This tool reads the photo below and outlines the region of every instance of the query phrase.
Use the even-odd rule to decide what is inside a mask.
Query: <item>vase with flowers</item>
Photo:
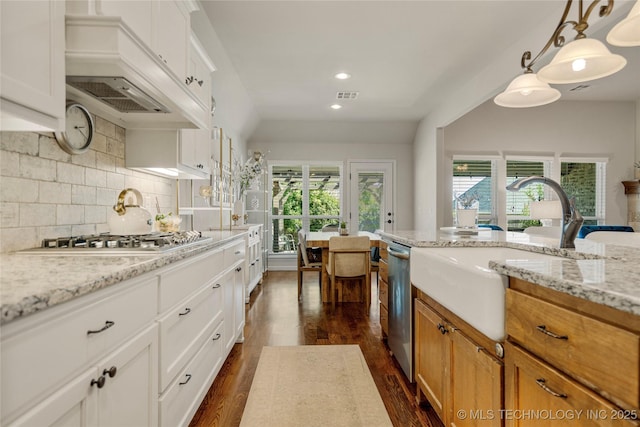
[[[475,228],[477,224],[477,216],[479,201],[479,197],[477,192],[468,191],[461,194],[456,197],[456,223],[458,227],[465,228]]]

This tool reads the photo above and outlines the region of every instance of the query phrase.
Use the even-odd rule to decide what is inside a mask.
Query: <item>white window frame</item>
[[[606,222],[606,196],[607,190],[606,173],[606,169],[609,159],[605,157],[564,157],[558,157],[557,170],[557,176],[553,179],[560,183],[561,165],[563,163],[596,163],[596,213],[595,217],[589,216],[584,216],[585,220],[596,220],[598,225]]]

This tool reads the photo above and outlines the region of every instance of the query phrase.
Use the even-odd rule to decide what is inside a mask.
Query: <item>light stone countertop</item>
[[[487,230],[479,231],[477,235],[465,237],[442,232],[436,234],[408,230],[389,233],[378,231],[384,240],[392,241],[414,247],[427,248],[458,247],[507,247],[560,256],[566,259],[536,260],[535,264],[526,260],[491,260],[488,267],[501,274],[519,278],[552,289],[640,316],[640,248],[599,243],[585,239],[575,239],[576,249],[560,249],[558,240],[520,233]]]
[[[23,253],[0,254],[0,324],[4,324],[16,319],[45,309],[138,276],[170,264],[202,253],[230,242],[246,234],[246,229],[233,231],[222,231],[202,232],[203,236],[213,238],[205,242],[182,249],[176,249],[164,254],[156,253],[146,255],[35,255]]]

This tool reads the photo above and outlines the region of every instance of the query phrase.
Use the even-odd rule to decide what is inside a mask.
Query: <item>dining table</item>
[[[307,248],[318,247],[322,249],[321,286],[323,303],[328,303],[332,302],[330,294],[330,279],[326,267],[328,263],[329,255],[329,239],[332,237],[341,235],[336,231],[319,231],[315,232],[309,232],[307,235]],[[359,231],[356,233],[347,234],[350,236],[366,236],[370,238],[370,247],[378,247],[381,240],[381,236],[377,234],[365,231]]]

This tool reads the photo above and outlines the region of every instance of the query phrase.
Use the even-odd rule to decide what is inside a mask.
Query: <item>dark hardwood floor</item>
[[[235,345],[191,423],[189,427],[235,426],[239,425],[260,355],[263,346],[344,344],[359,344],[394,426],[417,426],[442,427],[441,423],[431,408],[417,405],[415,401],[415,384],[409,384],[399,366],[390,355],[388,347],[381,339],[378,308],[374,303],[368,317],[360,303],[341,303],[333,311],[330,304],[321,304],[316,274],[306,272],[302,301],[298,303],[296,272],[270,272],[251,295],[250,303],[246,305],[245,342]],[[372,300],[377,301],[377,287],[372,279]]]

